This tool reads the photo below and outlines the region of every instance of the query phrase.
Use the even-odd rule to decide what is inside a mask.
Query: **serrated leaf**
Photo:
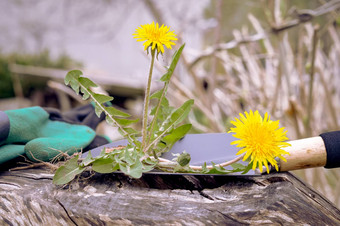
[[[96,103],[95,104],[95,112],[98,118],[99,116],[100,118],[100,116],[103,111],[101,106]]]
[[[169,103],[168,99],[164,96],[162,100],[161,105],[163,108],[168,108],[169,107]],[[169,108],[170,110],[173,108]],[[163,110],[164,112],[164,109]]]
[[[159,134],[164,134],[164,132],[168,132],[185,119],[190,111],[193,104],[194,104],[194,100],[188,100],[180,107],[173,112],[163,123],[161,127],[161,130]]]
[[[164,115],[168,115],[173,109],[173,108],[169,106],[169,102],[167,98],[165,97],[163,97],[161,102],[160,106],[157,105],[151,109],[150,114],[151,115],[155,115],[157,110],[157,107],[159,107],[158,114],[157,118],[158,118],[159,122],[160,120],[161,122],[164,117]]]
[[[93,98],[98,102],[101,104],[108,102],[113,100],[113,97],[112,97],[102,94],[93,93]]]
[[[123,173],[137,179],[141,177],[143,172],[142,165],[140,161],[136,161],[133,165],[124,164],[120,164],[120,168]]]
[[[84,158],[80,165],[83,166],[87,166],[93,162],[94,161],[96,160],[94,159],[93,158],[90,150],[88,153],[88,154],[85,159]]]
[[[180,107],[174,111],[173,111],[171,115],[167,117],[159,127],[157,131],[155,129],[156,132],[152,132],[152,134],[157,134],[152,136],[151,135],[150,145],[149,143],[148,149],[154,144],[158,141],[165,135],[171,131],[171,130],[185,119],[189,113],[194,102],[194,100],[188,100]]]
[[[192,125],[190,124],[184,124],[186,125],[182,125],[176,128],[168,135],[162,138],[163,143],[164,142],[171,147],[175,143],[186,135],[192,127]]]
[[[79,70],[71,70],[73,71],[69,71],[65,77],[64,81],[66,85],[70,85],[72,89],[77,93],[75,94],[79,94],[79,87],[80,87],[78,79],[83,73]]]
[[[162,89],[157,91],[150,96],[150,99],[160,99],[161,96],[164,88]]]
[[[124,153],[124,157],[123,160],[129,165],[135,164],[133,163],[136,161],[133,157],[133,156],[130,155],[129,151],[126,150]]]
[[[165,109],[164,108],[168,108],[169,107],[169,103],[168,99],[164,96],[162,99],[161,106],[163,107],[163,112]]]
[[[125,127],[124,130],[131,135],[139,135],[140,133],[141,132],[129,127]]]
[[[85,169],[84,167],[80,167],[78,164],[78,160],[79,156],[77,154],[77,156],[71,159],[65,163],[66,164],[58,168],[53,178],[53,183],[57,185],[62,185],[67,183],[71,181],[75,178],[75,176],[83,172]]]
[[[129,175],[130,171],[130,166],[125,163],[119,163],[119,166],[120,172],[121,170],[124,174]]]
[[[152,108],[150,112],[150,115],[155,115],[156,114],[157,106],[156,106]]]
[[[89,90],[86,89],[82,87],[80,87],[80,89],[83,94],[82,98],[83,100],[87,100],[90,96],[89,94]]]
[[[236,163],[238,162],[231,164],[231,167],[234,169],[240,169],[242,171],[247,168],[246,167],[246,166],[240,163]]]
[[[184,118],[186,118],[191,109],[192,105],[194,104],[194,100],[191,99],[191,100],[186,101],[183,105],[174,112],[171,116],[171,121],[172,121],[176,124],[177,124],[184,120]]]
[[[115,121],[120,124],[120,125],[124,127],[125,126],[129,126],[131,124],[135,123],[139,121],[139,119],[131,120],[132,119],[127,119],[115,118]]]
[[[172,75],[175,69],[180,58],[182,52],[185,46],[185,44],[183,44],[174,54],[172,60],[172,61],[167,72],[162,76],[160,80],[164,82],[169,82]]]
[[[171,77],[173,73],[173,71],[170,71],[168,68],[168,71],[161,77],[160,81],[165,82],[169,82]]]
[[[108,124],[114,126],[115,126],[115,122],[109,117],[111,116],[106,115],[105,119]]]
[[[125,127],[124,129],[129,135],[130,136],[126,136],[126,134],[120,129],[122,128],[118,128],[118,131],[121,135],[126,137],[129,143],[134,144],[135,144],[135,146],[139,148],[141,147],[141,142],[136,138],[137,137],[135,136],[140,134],[140,132],[128,127]]]
[[[216,166],[213,162],[212,164],[213,168],[211,169],[207,169],[206,167],[206,170],[208,170],[203,173],[210,174],[224,174],[228,173],[228,171],[222,167],[218,166]]]
[[[105,107],[105,109],[111,116],[120,117],[129,117],[132,115],[129,115],[129,114],[119,110],[113,107]]]
[[[163,153],[167,151],[166,149],[170,150],[169,149],[171,148],[169,144],[168,146],[166,142],[165,144],[165,142],[161,140],[160,143],[159,141],[156,147],[153,148],[157,150],[156,153]]]
[[[208,171],[207,167],[207,163],[205,161],[204,164],[202,166],[202,172],[204,172]]]
[[[111,173],[115,171],[119,168],[118,164],[115,163],[113,159],[109,158],[99,158],[101,159],[96,159],[92,164],[92,168],[95,172],[102,173]]]
[[[139,132],[131,128],[126,127],[124,126],[127,126],[131,124],[139,121],[139,119],[133,120],[129,119],[125,119],[117,118],[113,117],[113,119],[109,116],[107,114],[106,118],[106,122],[111,125],[116,126],[116,122],[117,123],[123,127],[125,127],[125,128],[124,129],[127,133],[131,134],[135,134],[139,133]],[[124,133],[122,135],[126,134],[122,131],[121,130],[119,131]]]
[[[134,163],[136,164],[131,165],[130,168],[130,174],[128,174],[132,177],[137,179],[141,177],[143,172],[143,170],[142,163],[138,160]]]
[[[78,79],[79,83],[83,85],[83,86],[87,88],[94,87],[98,87],[98,85],[88,78],[84,77],[79,77]]]

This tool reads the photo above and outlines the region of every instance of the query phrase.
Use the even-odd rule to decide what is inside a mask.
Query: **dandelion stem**
[[[151,139],[154,127],[157,120],[158,113],[161,106],[161,104],[164,98],[167,91],[167,90],[169,83],[170,82],[166,82],[164,85],[162,93],[157,105],[155,113],[150,125],[150,129],[147,137],[147,143],[149,143]],[[149,149],[144,150],[147,152],[148,150]]]
[[[151,85],[153,68],[154,64],[156,48],[152,50],[151,51],[151,62],[150,66],[148,79],[147,86],[145,92],[144,108],[143,112],[142,131],[142,149],[145,153],[144,147],[148,145],[146,143],[147,131],[147,127],[148,111],[150,96]]]
[[[173,161],[167,159],[161,158],[159,158],[159,166],[168,168],[172,168],[176,166],[177,163]],[[220,164],[216,164],[215,167],[225,167],[237,162],[241,160],[244,156],[245,155],[243,155],[236,157],[236,158],[229,161],[224,162]],[[201,170],[204,168],[201,166],[197,166],[189,165],[190,168],[194,170]],[[213,169],[214,167],[213,165],[209,165],[205,167],[208,169]]]

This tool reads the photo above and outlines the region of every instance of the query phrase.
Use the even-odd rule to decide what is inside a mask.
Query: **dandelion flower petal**
[[[269,172],[269,168],[268,163],[275,167],[276,171],[278,168],[277,161],[274,159],[277,157],[283,160],[286,160],[282,155],[290,154],[281,148],[290,146],[290,144],[284,141],[289,140],[286,136],[286,132],[283,127],[279,129],[279,121],[272,121],[269,114],[266,112],[263,118],[258,111],[254,112],[250,110],[249,112],[240,113],[238,118],[230,122],[234,127],[230,128],[229,133],[234,133],[233,136],[239,140],[231,142],[231,145],[235,145],[238,147],[242,147],[242,149],[238,151],[237,155],[245,154],[243,159],[244,161],[250,158],[250,160],[253,164],[253,170],[258,167],[261,172],[263,171],[263,166],[266,167],[268,174]]]
[[[156,49],[158,53],[164,53],[164,46],[169,49],[172,49],[172,45],[175,45],[175,43],[171,41],[175,41],[177,40],[176,36],[178,36],[173,32],[175,31],[170,31],[170,27],[168,27],[163,24],[160,27],[158,23],[152,22],[153,23],[149,24],[142,25],[136,29],[135,34],[134,32],[133,37],[137,39],[137,41],[144,41],[143,45],[145,51],[150,46],[152,50]]]

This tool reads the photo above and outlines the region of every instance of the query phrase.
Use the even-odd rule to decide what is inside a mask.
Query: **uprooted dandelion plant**
[[[177,109],[171,106],[166,96],[170,80],[177,65],[185,45],[183,44],[173,55],[172,60],[166,72],[160,79],[163,84],[163,88],[150,95],[154,62],[159,53],[163,54],[166,48],[171,49],[177,39],[174,31],[170,31],[170,27],[164,25],[160,26],[154,22],[137,28],[134,37],[139,41],[144,41],[144,50],[151,53],[151,60],[148,79],[146,86],[142,124],[142,131],[137,131],[130,126],[139,121],[128,114],[113,107],[103,104],[113,100],[113,97],[96,93],[91,89],[97,86],[94,82],[83,76],[82,72],[78,70],[70,71],[65,78],[65,84],[70,86],[77,94],[82,93],[84,100],[91,99],[95,106],[95,111],[98,117],[104,113],[106,117],[106,122],[115,127],[128,142],[127,146],[107,149],[103,149],[99,156],[93,157],[90,151],[84,159],[80,160],[78,155],[68,161],[56,171],[53,182],[58,185],[65,184],[71,181],[85,170],[90,169],[99,173],[111,173],[118,170],[134,178],[140,178],[143,173],[156,169],[171,172],[199,173],[210,174],[225,174],[237,172],[245,173],[257,166],[268,165],[268,161],[276,167],[274,158],[288,153],[279,148],[287,146],[283,129],[278,129],[278,122],[272,122],[266,115],[263,121],[258,112],[246,114],[246,118],[241,114],[241,121],[232,122],[235,127],[230,130],[241,140],[233,143],[243,148],[240,153],[246,152],[246,154],[220,164],[216,164],[197,166],[190,165],[190,154],[184,152],[175,156],[174,161],[162,158],[162,154],[170,150],[175,143],[189,132],[192,126],[189,122],[183,125],[195,101],[190,99]],[[253,133],[262,132],[256,136],[268,135],[269,143],[256,143],[256,138],[248,139]],[[156,99],[157,104],[149,111],[149,105],[150,99]],[[236,163],[242,159],[250,162],[248,165]],[[231,165],[233,169],[228,170],[224,167]],[[150,111],[151,122],[148,122],[148,115]],[[253,148],[263,144],[263,148]]]

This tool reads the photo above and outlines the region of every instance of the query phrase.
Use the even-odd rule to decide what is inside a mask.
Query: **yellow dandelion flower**
[[[290,146],[290,144],[284,141],[289,140],[286,136],[286,131],[284,131],[284,127],[279,128],[279,120],[275,121],[270,120],[270,116],[266,113],[263,119],[257,110],[253,113],[250,109],[249,113],[245,112],[245,116],[240,112],[240,119],[235,118],[235,121],[230,121],[235,127],[230,129],[229,133],[235,133],[233,136],[239,139],[230,143],[242,149],[236,154],[239,155],[245,153],[243,160],[244,161],[250,157],[250,163],[254,163],[252,169],[255,170],[258,165],[260,171],[262,172],[263,165],[267,168],[267,172],[269,172],[268,162],[278,170],[277,161],[274,159],[277,157],[285,161],[287,160],[281,155],[290,154],[283,150],[284,147]]]
[[[145,51],[150,45],[152,50],[154,50],[157,46],[157,52],[160,53],[158,52],[164,53],[164,44],[167,48],[172,49],[171,45],[175,45],[173,41],[177,40],[176,35],[173,31],[169,31],[170,27],[165,26],[164,23],[160,28],[158,23],[151,22],[153,23],[149,24],[142,25],[135,30],[137,31],[133,34],[134,38],[139,39],[136,41],[145,41],[143,44]]]

